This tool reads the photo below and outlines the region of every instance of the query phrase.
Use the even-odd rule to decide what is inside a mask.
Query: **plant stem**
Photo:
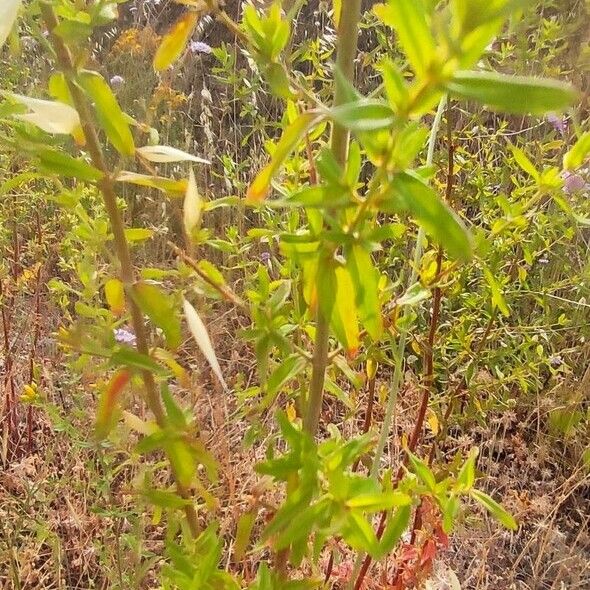
[[[323,397],[325,374],[328,359],[329,337],[329,321],[318,304],[312,371],[307,412],[304,421],[304,429],[314,437],[318,429]],[[361,13],[361,0],[349,0],[341,18],[338,33],[338,44],[336,64],[343,76],[351,82],[354,78],[354,62],[358,45],[358,29]],[[337,162],[344,166],[347,158],[349,143],[349,133],[347,129],[335,123],[332,130],[331,147]],[[334,93],[334,107],[343,104],[345,100],[344,89],[337,84]],[[322,296],[318,289],[318,297]]]
[[[408,336],[408,330],[404,328],[399,331],[398,345],[394,350],[395,369],[391,384],[391,390],[387,401],[386,410],[371,470],[371,477],[377,480],[381,459],[393,424],[394,412],[402,379],[403,358]],[[427,154],[427,165],[431,165],[433,161],[437,135],[439,130],[447,98],[443,97],[440,102],[431,129]],[[407,284],[408,288],[415,283],[418,275],[419,264],[422,257],[425,233],[420,225],[418,231],[413,256],[412,269]],[[356,579],[353,586],[348,585],[356,590],[360,590],[372,561],[371,555],[365,555],[364,560],[360,554],[351,577],[351,582]],[[377,532],[378,538],[383,533],[386,513],[383,513]]]
[[[59,66],[65,75],[74,105],[79,115],[86,142],[86,146],[94,166],[103,173],[103,177],[97,184],[103,198],[113,233],[116,253],[120,264],[120,277],[128,293],[132,292],[135,281],[135,273],[114,188],[114,183],[109,171],[87,99],[81,89],[75,82],[76,70],[72,56],[64,41],[53,31],[59,24],[54,9],[43,1],[40,5],[42,16],[48,28]],[[149,370],[141,371],[145,389],[147,403],[160,428],[166,427],[166,417],[153,375]],[[145,355],[149,355],[148,336],[142,313],[132,297],[128,297],[129,307],[137,344],[137,351]],[[189,527],[193,536],[198,536],[199,526],[196,511],[193,505],[189,504],[184,509]],[[178,494],[185,499],[190,499],[191,495],[188,489],[180,483],[173,468],[172,470]]]

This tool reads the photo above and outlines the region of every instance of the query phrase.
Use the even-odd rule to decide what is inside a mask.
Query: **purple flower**
[[[554,127],[554,129],[563,135],[566,133],[567,127],[567,122],[565,118],[559,117],[555,113],[551,113],[546,116],[548,122]]]
[[[563,358],[559,355],[555,355],[550,357],[549,362],[552,368],[557,368],[563,364]]]
[[[212,52],[212,48],[207,44],[203,42],[199,41],[192,41],[189,45],[189,49],[193,54],[200,53],[209,54]]]
[[[115,76],[111,77],[110,82],[111,86],[115,89],[119,89],[120,88],[124,85],[125,81],[123,77],[119,75],[113,75]]]
[[[567,195],[584,189],[588,187],[588,185],[585,180],[580,174],[568,171],[564,171],[562,175],[564,182],[564,191]]]
[[[136,345],[136,336],[132,332],[125,328],[119,328],[114,330],[114,337],[117,342],[124,344],[128,344],[132,346]]]
[[[270,260],[271,256],[269,252],[262,252],[260,256],[261,261],[266,264],[270,262]]]

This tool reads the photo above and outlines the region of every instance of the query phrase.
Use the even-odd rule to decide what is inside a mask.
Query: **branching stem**
[[[98,183],[111,224],[117,257],[120,265],[120,277],[126,289],[129,293],[134,289],[135,273],[125,233],[124,225],[117,202],[113,179],[110,174],[94,122],[89,103],[80,87],[76,83],[76,70],[71,53],[61,37],[53,32],[59,23],[51,5],[42,2],[40,6],[42,15],[50,34],[52,44],[55,51],[58,65],[65,75],[73,102],[79,116],[86,141],[86,146],[94,166],[104,174]],[[153,374],[145,369],[141,374],[144,384],[147,403],[159,427],[164,428],[166,424],[166,417]],[[138,352],[149,356],[148,334],[141,310],[132,297],[128,297],[129,307],[136,338]],[[192,535],[196,536],[199,531],[198,517],[192,503],[186,505],[184,510]],[[178,494],[185,499],[190,499],[191,495],[188,489],[180,482],[172,469]]]
[[[323,398],[325,373],[328,362],[329,336],[329,321],[318,304],[314,352],[312,362],[312,372],[307,411],[304,421],[304,429],[314,437],[318,428]],[[340,20],[338,32],[337,66],[344,77],[348,80],[352,81],[354,77],[354,63],[358,46],[358,29],[361,13],[361,0],[349,0]],[[349,130],[335,123],[332,131],[331,144],[332,150],[337,162],[344,166],[348,155],[349,139]],[[334,107],[345,102],[344,89],[336,85],[334,95]],[[318,297],[322,296],[318,288]]]

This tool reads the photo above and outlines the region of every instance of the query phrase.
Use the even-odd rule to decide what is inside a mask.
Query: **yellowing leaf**
[[[296,148],[307,131],[322,118],[315,112],[307,112],[302,114],[292,123],[286,128],[274,151],[270,162],[256,177],[250,186],[247,192],[247,200],[251,202],[260,202],[266,197],[272,180],[279,170],[291,152]]]
[[[129,428],[145,436],[148,436],[155,433],[158,429],[157,425],[153,422],[145,422],[135,415],[127,411],[123,411],[122,416],[125,423]]]
[[[337,338],[345,348],[349,357],[354,357],[358,351],[359,345],[359,329],[356,304],[355,303],[355,288],[348,270],[344,267],[337,267],[335,271],[336,281],[336,297],[332,313],[331,325]]]
[[[183,305],[186,319],[192,335],[221,384],[226,391],[229,390],[225,382],[214,350],[206,328],[200,317],[194,307],[185,299]]]
[[[120,369],[111,378],[102,392],[100,397],[95,428],[97,438],[102,439],[107,436],[113,425],[113,415],[121,393],[131,378],[131,372],[127,369]]]
[[[80,127],[80,120],[77,111],[71,106],[61,102],[32,98],[17,94],[8,92],[3,92],[4,95],[18,102],[28,108],[32,112],[25,114],[18,114],[13,117],[35,125],[46,132],[56,134],[72,134]]]
[[[333,18],[336,28],[338,28],[342,11],[342,0],[333,0]]]
[[[180,57],[188,41],[192,34],[198,20],[198,13],[193,11],[188,11],[178,19],[171,29],[164,36],[154,58],[153,65],[156,71],[160,71],[164,70]]]
[[[122,314],[125,308],[125,295],[123,283],[118,279],[114,279],[114,278],[107,281],[104,288],[106,300],[113,314],[118,316]]]
[[[176,193],[185,193],[187,185],[186,180],[176,180],[158,176],[153,176],[136,173],[128,171],[121,171],[115,179],[120,182],[126,182],[142,186],[152,187],[165,192]]]
[[[211,162],[205,159],[193,155],[178,149],[172,147],[160,145],[150,145],[141,147],[136,150],[140,156],[149,161],[159,163],[166,163],[184,161],[189,161],[206,164],[210,164]]]
[[[2,0],[0,7],[0,48],[2,47],[9,35],[16,20],[20,6],[21,6],[22,0]]]
[[[188,237],[190,238],[194,229],[197,227],[200,221],[202,209],[202,201],[198,191],[193,170],[191,168],[183,206],[183,222],[185,231]]]
[[[437,415],[432,411],[430,409],[427,419],[427,423],[433,435],[437,435],[439,431],[440,427]]]

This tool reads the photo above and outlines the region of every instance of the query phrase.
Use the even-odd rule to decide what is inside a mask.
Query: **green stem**
[[[304,429],[314,437],[318,428],[322,404],[329,343],[329,320],[318,305],[314,351],[312,362],[312,371],[307,412],[304,421]],[[354,78],[354,63],[358,46],[358,29],[361,13],[361,0],[350,0],[342,14],[338,32],[338,44],[336,64],[343,76],[351,82]],[[347,129],[334,123],[331,140],[331,148],[336,159],[343,167],[346,162],[349,144],[349,133]],[[334,106],[342,105],[345,101],[344,89],[337,83],[334,94]],[[322,296],[318,288],[318,297]]]
[[[381,460],[395,420],[395,410],[402,379],[404,359],[404,352],[406,347],[408,334],[407,328],[402,328],[399,333],[399,341],[393,352],[395,368],[391,384],[391,388],[376,450],[371,469],[370,475],[375,481],[378,477]],[[433,161],[437,135],[439,130],[446,103],[446,96],[440,101],[430,134],[427,155],[427,165],[431,165]],[[348,588],[360,589],[371,562],[371,556],[359,554],[350,581]],[[418,230],[413,256],[412,269],[407,282],[408,288],[416,282],[419,266],[422,256],[425,233],[421,225]],[[379,529],[383,528],[384,522],[383,518]],[[404,318],[409,312],[407,308]],[[402,322],[404,326],[408,323]]]
[[[135,281],[135,273],[125,233],[124,224],[117,203],[113,180],[109,171],[87,99],[75,81],[76,70],[71,53],[61,37],[55,34],[54,30],[59,24],[55,13],[51,5],[41,2],[41,14],[48,28],[56,55],[58,65],[65,75],[74,105],[79,115],[86,142],[86,146],[94,166],[103,173],[103,177],[98,183],[111,224],[117,257],[120,265],[120,277],[128,293],[132,292]],[[166,428],[166,417],[153,375],[150,371],[145,370],[141,373],[145,389],[147,403],[160,428]],[[137,351],[145,355],[149,355],[148,334],[142,313],[132,297],[129,297],[129,307],[137,344]],[[198,518],[194,507],[191,503],[185,507],[185,513],[189,527],[193,536],[197,536],[199,531]],[[178,493],[183,499],[190,499],[190,492],[178,479],[172,469]]]

